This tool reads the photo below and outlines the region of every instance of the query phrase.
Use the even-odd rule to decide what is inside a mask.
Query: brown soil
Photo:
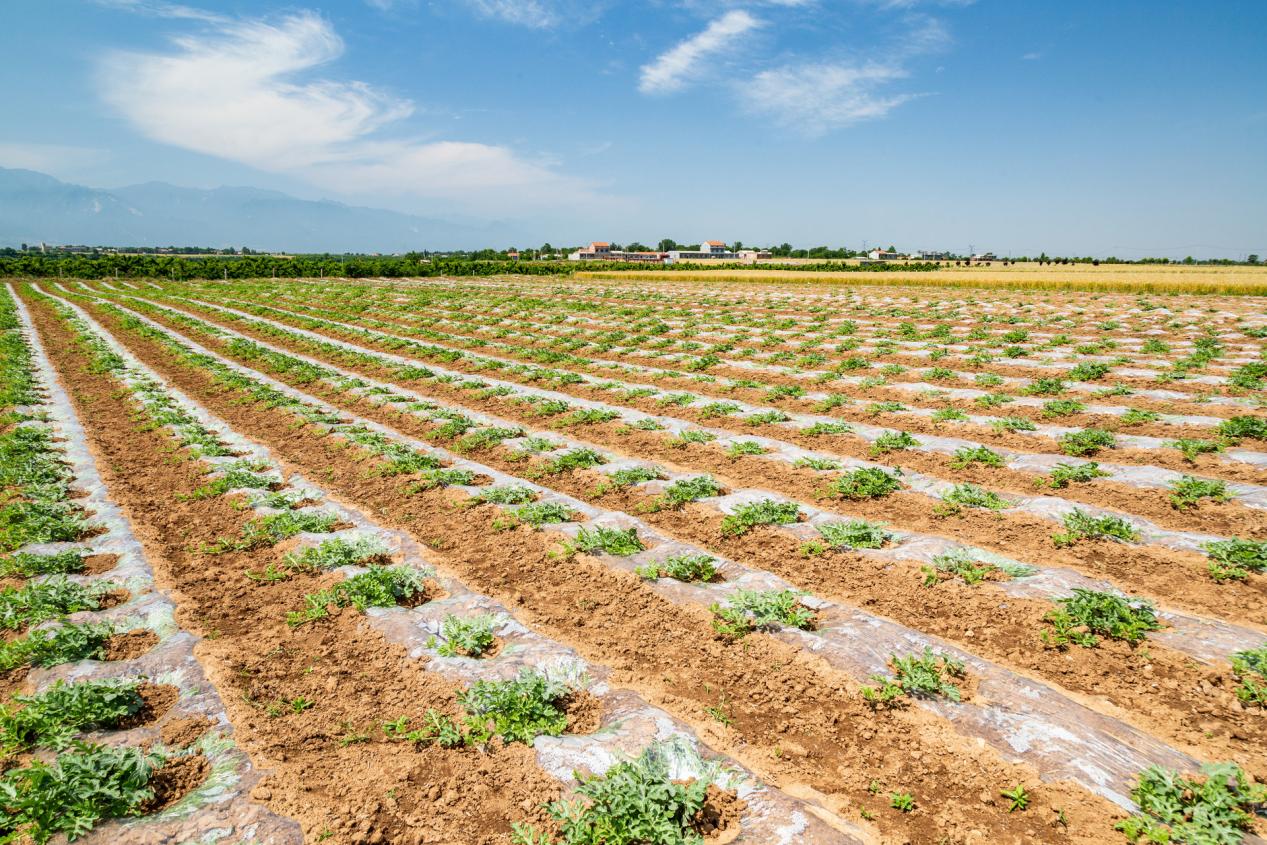
[[[868,783],[874,777],[904,783],[929,801],[927,814],[885,814],[881,826],[893,836],[921,842],[983,830],[993,842],[1029,842],[1038,836],[1034,820],[982,807],[977,796],[1024,781],[1052,805],[1067,808],[1072,824],[1067,836],[1080,841],[1117,841],[1109,828],[1120,812],[1069,784],[1039,784],[1033,773],[1005,763],[927,712],[914,709],[877,716],[863,705],[852,682],[809,657],[760,634],[731,645],[713,639],[707,613],[670,606],[637,580],[580,556],[565,568],[550,554],[554,544],[547,534],[523,529],[500,533],[491,525],[500,512],[491,506],[455,511],[450,493],[439,489],[401,496],[406,480],[367,475],[364,460],[339,439],[297,424],[287,412],[243,403],[240,394],[215,386],[205,373],[179,365],[151,342],[124,331],[117,335],[139,355],[240,430],[263,440],[299,469],[359,503],[387,522],[411,531],[442,554],[442,560],[470,584],[510,604],[526,624],[573,645],[586,656],[616,669],[614,679],[692,722],[714,746],[737,756],[771,782],[792,786],[803,784],[826,795],[844,813],[866,800]],[[233,608],[214,619],[222,633],[208,648],[224,644],[241,616],[265,627],[293,602],[278,607],[257,593],[300,592],[293,581],[262,588],[232,586],[243,565],[226,556],[198,562],[199,572],[183,577],[182,590],[193,590],[201,579],[211,580],[216,599],[201,606]],[[251,633],[249,657],[239,656],[232,675],[219,682],[259,703],[285,699],[271,670],[280,663],[294,673],[313,664],[310,656],[265,652],[258,630]],[[316,711],[346,708],[353,702],[374,700],[381,706],[345,720],[355,727],[366,727],[397,708],[382,705],[384,678],[360,695],[342,683],[359,660],[343,659],[327,664],[340,680],[329,679]],[[499,805],[501,830],[507,817],[505,784],[492,795],[473,788],[452,794],[439,785],[394,800],[394,808],[417,807],[418,796],[429,795],[433,814],[469,797],[487,802],[465,804],[475,825]],[[718,689],[731,698],[734,727],[721,731],[703,709],[716,703]],[[248,706],[233,718],[247,736],[266,737],[265,716]],[[913,743],[922,749],[917,759],[896,759],[890,750]],[[371,744],[353,743],[336,753],[341,758],[366,750]],[[340,758],[339,783],[359,783]],[[438,764],[426,770],[430,779],[447,777],[451,771]],[[260,749],[268,766],[279,764],[270,744]],[[347,626],[336,640],[344,648],[356,635]],[[413,696],[400,710],[417,713],[421,696]],[[291,745],[284,750],[287,769],[300,752]],[[115,331],[115,320],[98,310],[97,317]],[[322,626],[301,629],[300,635],[320,635]],[[361,827],[329,829],[361,835]],[[289,715],[273,722],[304,721]],[[308,784],[320,776],[304,771]],[[379,638],[375,650],[390,650]],[[253,594],[239,604],[238,592]],[[784,753],[791,746],[805,754]],[[308,767],[322,763],[306,757]]]
[[[181,500],[174,494],[196,490],[204,481],[200,464],[169,460],[172,442],[161,430],[142,431],[131,422],[135,409],[109,379],[87,372],[73,338],[42,302],[32,301],[33,312],[69,396],[76,405],[114,500],[127,512],[147,550],[159,586],[175,598],[179,623],[204,637],[196,652],[226,704],[239,743],[270,776],[254,794],[277,812],[299,820],[310,840],[322,838],[334,843],[452,841],[505,845],[510,820],[541,821],[540,805],[559,796],[559,785],[538,768],[529,748],[496,745],[485,754],[430,748],[419,750],[383,740],[377,725],[400,714],[420,717],[427,708],[455,710],[454,685],[425,671],[351,613],[294,631],[285,624],[285,610],[299,606],[318,580],[303,574],[264,588],[241,574],[276,560],[276,550],[206,556],[196,551],[217,538],[237,533],[248,516],[225,499]],[[435,785],[454,800],[408,812],[406,805],[383,796]],[[269,717],[268,704],[302,696],[316,703],[307,713]],[[356,731],[370,736],[369,742],[341,743],[340,739]]]
[[[568,718],[567,732],[573,734],[587,734],[595,732],[601,727],[603,713],[601,701],[587,690],[579,690],[572,693],[559,702]]]
[[[99,609],[109,609],[126,603],[131,597],[131,593],[127,589],[119,588],[105,593],[98,598],[98,605]]]
[[[179,688],[169,685],[161,685],[149,683],[143,683],[136,689],[143,702],[142,708],[136,713],[120,721],[118,728],[123,729],[128,729],[152,723],[161,718],[175,705],[179,697]]]
[[[190,746],[205,734],[212,726],[211,720],[205,717],[183,717],[171,721],[163,726],[161,734],[161,741],[170,748],[186,748]]]
[[[725,790],[711,783],[707,789],[704,807],[697,814],[692,823],[692,829],[710,844],[721,845],[734,841],[740,833],[740,817],[747,804],[732,790]]]
[[[112,554],[94,554],[83,557],[84,568],[81,574],[90,575],[99,575],[108,572],[116,567],[118,562],[118,555]]]
[[[935,501],[917,494],[899,494],[871,502],[819,502],[820,506],[852,517],[879,518],[898,527],[969,541],[1010,556],[1074,567],[1091,575],[1112,577],[1123,589],[1141,591],[1172,606],[1225,617],[1238,622],[1259,625],[1267,616],[1267,578],[1253,578],[1250,582],[1217,584],[1208,577],[1204,556],[1154,546],[1148,547],[1101,542],[1056,549],[1049,538],[1060,526],[1036,516],[967,510],[953,519],[938,518],[933,512]],[[676,450],[666,445],[664,433],[631,430],[617,423],[585,426],[583,437],[620,452],[687,470],[711,471],[734,485],[770,489],[802,501],[815,501],[824,482],[815,472],[756,457],[731,460],[713,446],[694,444]],[[1204,503],[1190,512],[1176,511],[1161,493],[1122,486],[1130,495],[1098,497],[1095,484],[1057,491],[1062,495],[1072,490],[1084,501],[1112,506],[1135,501],[1131,511],[1161,523],[1180,522],[1193,529],[1234,533],[1241,526],[1260,533],[1266,521],[1239,505]],[[888,455],[890,465],[953,480],[985,484],[993,489],[1032,494],[1034,475],[995,468],[950,469],[948,456],[906,451]],[[426,381],[408,382],[410,389],[532,425],[542,422],[519,406],[499,399],[480,400],[453,387]],[[421,437],[430,431],[413,417],[366,402],[349,403],[346,397],[323,393],[324,399]],[[868,445],[850,436],[809,437],[785,428],[776,432],[790,442],[827,452],[869,458]],[[721,419],[708,422],[743,433],[759,431],[736,420]],[[342,361],[348,369],[391,380],[392,373]],[[309,352],[303,341],[268,337],[269,342]],[[630,404],[650,404],[647,410],[664,410],[646,398]],[[285,372],[272,375],[288,382]]]
[[[155,632],[147,629],[136,629],[129,631],[115,634],[108,639],[104,647],[102,659],[109,661],[128,660],[138,657],[147,652],[159,642],[159,638]]]
[[[210,772],[210,763],[201,753],[171,758],[151,776],[150,785],[154,791],[154,796],[140,807],[141,811],[146,814],[159,812],[175,804],[202,784]]]
[[[933,592],[922,587],[917,564],[904,563],[902,578],[893,577],[892,566],[861,555],[838,553],[806,561],[792,537],[764,528],[745,538],[718,540],[720,515],[710,509],[692,505],[685,510],[644,516],[648,521],[671,534],[717,550],[745,564],[773,571],[824,597],[838,597],[900,622],[948,638],[989,659],[1064,687],[1089,704],[1211,758],[1233,757],[1267,775],[1267,756],[1252,751],[1266,735],[1235,699],[1230,678],[1216,670],[1203,670],[1183,654],[1152,645],[1143,659],[1137,651],[1112,642],[1092,651],[1078,649],[1053,656],[1041,643],[1042,618],[1052,606],[1043,601],[1010,599],[1000,593],[949,582]],[[1156,547],[1140,548],[1105,542],[1082,544],[1076,556],[1050,546],[1051,524],[1033,518],[1035,525],[1018,526],[987,512],[966,510],[962,516],[937,521],[927,514],[926,499],[909,494],[896,494],[879,501],[848,504],[850,513],[972,540],[987,537],[1004,552],[1026,559],[1064,563],[1114,577],[1122,585],[1141,583],[1164,591],[1150,594],[1178,596],[1222,615],[1248,595],[1208,581],[1201,563],[1198,581],[1191,556]],[[414,417],[317,390],[326,400],[414,435],[427,431]],[[686,450],[721,455],[699,444],[675,451],[664,446],[661,433],[635,432],[627,436],[637,445],[628,452],[669,462]],[[772,475],[747,459],[734,462],[729,472],[739,486],[748,483],[771,487]],[[547,478],[548,485],[585,499],[600,475]],[[642,498],[613,492],[602,499],[611,509],[641,512]],[[481,452],[480,459],[508,472],[522,472],[525,466],[505,459],[505,449]],[[1251,588],[1261,593],[1267,579],[1256,579]],[[808,487],[797,498],[812,500]]]

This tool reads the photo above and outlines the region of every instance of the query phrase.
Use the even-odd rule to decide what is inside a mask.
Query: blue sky
[[[151,0],[9,0],[0,39],[7,119],[0,126],[0,166],[26,167],[99,188],[155,180],[190,186],[249,185],[462,221],[508,221],[536,242],[726,239],[756,242],[992,250],[1001,253],[1234,256],[1267,248],[1267,2],[805,0],[373,0],[175,4]]]

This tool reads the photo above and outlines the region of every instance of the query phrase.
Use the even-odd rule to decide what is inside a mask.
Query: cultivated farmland
[[[14,280],[0,290],[0,433],[3,684],[0,833],[40,841],[65,833],[96,842],[431,843],[1226,843],[1262,834],[1267,768],[1267,321],[1262,298],[1050,291],[725,281],[663,274],[646,279],[464,279],[189,282]]]

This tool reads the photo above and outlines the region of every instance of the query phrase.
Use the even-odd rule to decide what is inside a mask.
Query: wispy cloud
[[[639,90],[647,94],[663,94],[679,90],[685,86],[688,80],[699,73],[704,59],[734,47],[743,35],[763,25],[761,21],[742,9],[726,13],[710,23],[706,29],[662,54],[653,62],[642,67]]]
[[[0,143],[0,166],[28,169],[56,173],[63,172],[67,168],[82,167],[100,163],[108,158],[107,152],[102,149],[89,147],[55,144],[16,142],[18,143]]]
[[[857,66],[823,63],[786,67],[759,72],[744,91],[744,104],[749,110],[770,116],[781,124],[812,137],[866,120],[879,118],[918,95],[907,93],[880,96],[876,91],[880,86],[907,77],[908,73],[896,65],[871,63]]]
[[[464,141],[387,137],[385,129],[414,113],[414,104],[361,82],[320,79],[305,81],[309,73],[341,56],[345,46],[328,21],[313,12],[299,12],[274,20],[252,19],[207,21],[197,32],[178,35],[166,52],[113,52],[103,62],[99,81],[104,100],[145,136],[170,145],[305,179],[313,184],[346,192],[454,199],[472,204],[497,196],[512,204],[564,203],[589,196],[589,189],[576,179],[559,174],[549,163],[525,158],[508,147]]]

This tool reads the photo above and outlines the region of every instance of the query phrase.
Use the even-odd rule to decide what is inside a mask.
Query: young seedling
[[[906,431],[891,431],[880,435],[871,443],[870,454],[876,456],[917,447],[921,444]]]
[[[20,588],[6,587],[0,589],[0,629],[14,631],[52,619],[60,618],[79,611],[99,609],[103,595],[113,589],[116,585],[106,582],[86,585],[70,580],[65,575],[52,577],[40,582],[27,584]]]
[[[1059,440],[1061,449],[1064,454],[1077,457],[1094,454],[1102,450],[1115,448],[1116,444],[1115,436],[1110,432],[1099,429],[1089,428],[1084,430],[1065,433]]]
[[[350,607],[361,613],[370,607],[392,607],[402,603],[414,601],[425,594],[425,581],[432,573],[407,566],[381,567],[371,565],[368,571],[353,576],[318,593],[306,595],[304,610],[287,612],[287,624],[295,627],[328,617],[330,606],[341,608]]]
[[[720,635],[737,640],[756,630],[769,630],[781,625],[807,630],[813,629],[815,622],[815,613],[799,601],[802,594],[787,590],[760,591],[741,589],[729,595],[727,607],[715,603],[709,608],[714,615],[713,626]]]
[[[1267,418],[1251,416],[1235,416],[1224,420],[1218,425],[1217,432],[1220,437],[1232,443],[1236,443],[1243,439],[1267,440]]]
[[[203,549],[206,554],[216,555],[236,551],[249,551],[273,546],[300,533],[326,533],[339,521],[336,515],[327,513],[299,511],[287,511],[253,519],[244,526],[237,538],[223,538]]]
[[[910,813],[915,809],[916,803],[913,795],[909,793],[899,793],[895,792],[890,794],[890,806],[894,809],[898,810],[903,813]]]
[[[974,446],[972,447],[961,447],[955,451],[950,461],[951,468],[958,470],[967,468],[977,464],[988,467],[1003,467],[1005,462],[1001,455],[985,446]]]
[[[727,457],[728,455],[733,461],[745,456],[753,456],[765,454],[768,450],[755,441],[737,441],[730,443],[726,450]]]
[[[1085,483],[1100,477],[1107,477],[1111,474],[1102,470],[1095,461],[1076,465],[1072,464],[1058,463],[1049,475],[1036,481],[1036,485],[1041,487],[1046,486],[1055,489],[1062,489],[1073,483]]]
[[[1126,426],[1131,426],[1154,422],[1160,420],[1160,414],[1156,412],[1131,408],[1122,415],[1120,419],[1121,425]]]
[[[525,487],[505,486],[484,488],[473,500],[479,503],[486,503],[512,505],[526,504],[535,500],[536,494],[530,489]]]
[[[1017,417],[1004,417],[991,421],[991,427],[997,431],[1002,432],[1036,431],[1036,427],[1034,423],[1028,419]]]
[[[1222,452],[1225,446],[1219,441],[1199,439],[1182,438],[1165,443],[1166,447],[1174,448],[1181,452],[1185,460],[1189,463],[1195,464],[1199,455]]]
[[[59,680],[42,692],[32,695],[15,695],[12,705],[0,706],[0,751],[6,754],[37,748],[47,748],[57,751],[70,747],[78,733],[88,730],[114,727],[124,719],[141,711],[145,703],[138,691],[140,681],[127,679],[84,680],[72,683]]]
[[[935,411],[931,416],[932,422],[941,422],[964,421],[969,419],[968,415],[964,412],[954,407],[944,407]]]
[[[78,624],[68,623],[54,629],[37,629],[20,638],[0,643],[0,674],[27,665],[49,667],[78,660],[103,658],[105,644],[114,633],[114,625],[108,622]]]
[[[1042,412],[1045,417],[1052,418],[1056,418],[1075,415],[1083,412],[1086,408],[1085,404],[1075,400],[1066,399],[1047,401],[1042,408]]]
[[[844,435],[852,432],[853,428],[849,424],[841,422],[817,422],[810,426],[801,430],[803,434],[810,437],[814,437],[826,435]]]
[[[685,582],[712,582],[717,576],[716,559],[710,556],[701,554],[696,555],[684,554],[670,557],[663,562],[637,567],[635,571],[640,577],[649,580],[666,577]]]
[[[1071,545],[1082,540],[1111,540],[1119,542],[1136,542],[1139,538],[1138,531],[1125,519],[1111,515],[1095,516],[1077,508],[1062,518],[1066,530],[1052,535],[1053,542],[1058,548]]]
[[[818,530],[824,541],[833,549],[876,549],[884,547],[893,539],[893,535],[880,525],[862,520],[853,520],[845,522],[830,522],[819,525]]]
[[[334,569],[344,566],[365,565],[371,562],[386,562],[389,558],[389,549],[378,539],[371,537],[357,537],[352,539],[336,538],[326,540],[315,546],[308,547],[299,552],[290,552],[283,559],[283,564],[288,570],[312,572]]]
[[[551,679],[533,669],[524,669],[513,679],[501,681],[478,680],[459,696],[459,702],[472,719],[492,723],[494,733],[506,742],[519,742],[530,745],[537,736],[560,736],[565,730],[568,722],[565,706],[567,698],[577,692],[577,688],[565,682]]]
[[[736,537],[744,535],[757,526],[777,524],[790,524],[799,521],[800,515],[799,506],[793,502],[779,502],[769,499],[758,502],[742,504],[736,507],[733,514],[728,515],[722,520],[721,533],[725,536]]]
[[[811,469],[817,471],[829,471],[842,469],[843,465],[839,460],[827,458],[805,457],[797,458],[793,465],[794,467]]]
[[[899,473],[890,473],[878,467],[865,467],[848,472],[834,479],[828,488],[831,494],[850,500],[859,500],[881,498],[901,489],[902,484],[898,477]]]
[[[1210,499],[1216,502],[1226,502],[1233,497],[1228,493],[1225,481],[1214,479],[1202,479],[1187,475],[1183,475],[1179,480],[1172,482],[1170,500],[1172,507],[1181,510],[1196,507],[1203,499]]]
[[[926,646],[921,654],[900,658],[895,655],[890,656],[890,664],[897,676],[893,680],[881,675],[872,675],[872,680],[880,684],[879,688],[863,687],[861,691],[864,699],[874,706],[893,701],[898,695],[894,687],[902,694],[917,698],[931,698],[944,697],[957,703],[963,697],[960,689],[947,678],[963,679],[965,675],[965,663],[942,654],[936,654]]]
[[[533,502],[516,508],[512,513],[521,522],[539,529],[542,525],[561,523],[571,521],[574,512],[568,507],[558,502]]]
[[[1239,683],[1236,693],[1239,700],[1245,704],[1267,709],[1267,645],[1254,649],[1235,652],[1231,658],[1233,676]]]
[[[465,618],[450,614],[446,616],[441,626],[441,641],[438,645],[435,637],[429,638],[428,645],[435,648],[441,656],[478,658],[488,651],[495,643],[494,631],[502,621],[498,616],[491,614],[481,614]]]
[[[1024,811],[1028,808],[1030,801],[1030,795],[1023,784],[1018,784],[1010,790],[1001,790],[1000,795],[1009,800],[1009,813],[1013,813],[1019,811]]]
[[[704,444],[717,439],[716,435],[701,429],[687,429],[680,432],[677,436],[669,438],[666,442],[672,448],[684,448],[689,445],[694,444]]]
[[[965,483],[956,485],[942,496],[942,501],[957,510],[960,506],[998,511],[1010,507],[1011,503],[997,494],[970,483]]]
[[[575,540],[568,544],[572,550],[592,554],[603,552],[617,556],[628,556],[644,550],[645,546],[638,537],[635,528],[621,529],[609,528],[605,526],[596,526],[591,529],[581,527]]]
[[[1152,604],[1146,600],[1130,600],[1114,594],[1074,587],[1073,595],[1056,601],[1058,608],[1051,611],[1044,618],[1052,627],[1043,633],[1043,639],[1048,645],[1063,649],[1072,643],[1087,648],[1097,646],[1100,636],[1124,641],[1133,645],[1143,640],[1147,633],[1161,628]]]
[[[1131,795],[1141,812],[1116,824],[1130,842],[1165,843],[1240,843],[1253,824],[1254,816],[1267,801],[1267,786],[1254,784],[1237,764],[1229,762],[1202,766],[1199,777],[1191,778],[1172,770],[1154,766],[1142,772]]]
[[[1267,541],[1257,541],[1235,538],[1228,540],[1205,543],[1202,547],[1210,559],[1208,566],[1211,576],[1218,582],[1229,580],[1246,580],[1251,573],[1259,573],[1267,571]]]

